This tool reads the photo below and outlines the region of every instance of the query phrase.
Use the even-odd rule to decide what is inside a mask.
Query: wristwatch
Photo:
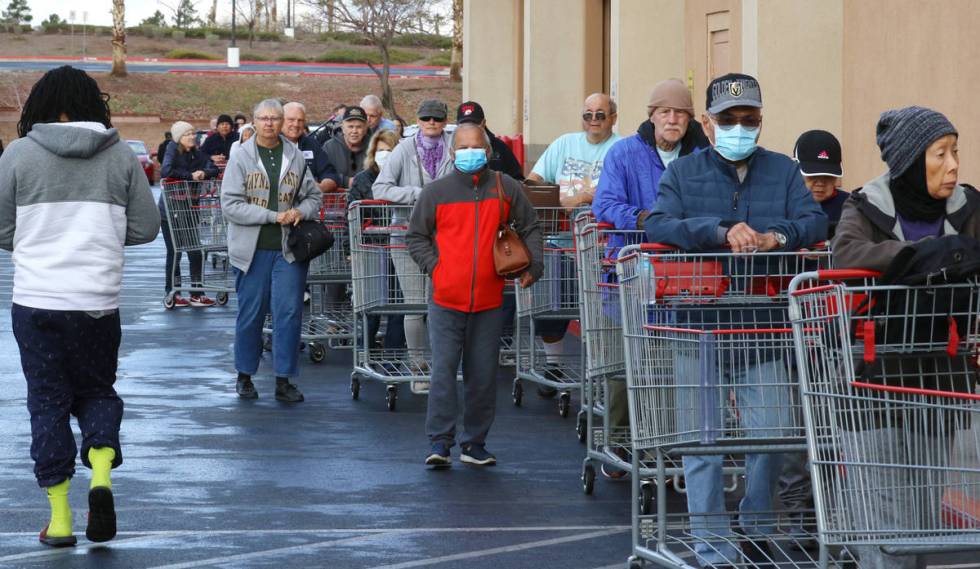
[[[779,248],[785,248],[788,241],[787,237],[783,234],[779,232],[772,232],[775,239],[777,243]]]

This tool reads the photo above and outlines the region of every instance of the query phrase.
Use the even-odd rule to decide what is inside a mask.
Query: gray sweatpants
[[[430,301],[428,307],[428,328],[432,350],[432,375],[427,407],[426,434],[432,442],[442,441],[452,446],[455,440],[458,413],[457,371],[462,360],[464,400],[462,444],[483,444],[494,420],[496,401],[496,383],[500,338],[503,322],[503,312],[501,308],[474,313],[468,313],[445,308]]]

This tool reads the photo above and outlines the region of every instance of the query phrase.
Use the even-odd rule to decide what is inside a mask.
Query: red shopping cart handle
[[[855,279],[876,278],[882,274],[878,271],[863,269],[826,269],[817,271],[818,278],[822,280],[842,280]]]
[[[640,245],[640,251],[675,251],[679,249],[674,246],[669,245],[660,243],[644,243]]]
[[[915,388],[877,384],[855,381],[851,381],[850,385],[855,388],[862,389],[900,394],[907,394],[931,396],[953,399],[980,401],[980,394],[928,389]]]
[[[368,206],[383,205],[393,205],[393,202],[391,202],[384,200],[368,199],[370,200],[359,200],[351,203],[350,205],[352,206],[355,204]]]

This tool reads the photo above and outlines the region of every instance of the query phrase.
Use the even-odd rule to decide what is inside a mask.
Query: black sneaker
[[[278,401],[290,403],[303,402],[305,397],[303,395],[294,384],[288,383],[281,383],[276,385],[275,398]]]
[[[472,444],[462,446],[460,460],[465,463],[482,466],[491,466],[496,465],[496,457],[485,449],[485,445]]]
[[[236,390],[240,398],[245,399],[256,399],[258,396],[257,392],[251,379],[238,378],[236,385]]]
[[[446,467],[451,466],[450,446],[441,441],[432,443],[430,453],[425,460],[425,464],[429,466],[440,467]]]
[[[98,486],[91,489],[89,493],[89,506],[88,523],[86,531],[86,536],[90,541],[98,543],[108,541],[115,537],[117,529],[113,496],[111,491],[108,487]]]

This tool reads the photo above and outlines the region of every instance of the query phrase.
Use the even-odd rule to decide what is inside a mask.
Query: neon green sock
[[[68,498],[68,493],[70,485],[70,479],[66,479],[61,483],[47,488],[47,495],[51,509],[51,517],[48,526],[47,535],[50,537],[66,537],[72,535],[72,516]]]
[[[115,457],[115,452],[113,448],[109,447],[89,448],[88,458],[92,468],[92,480],[89,488],[102,487],[106,487],[111,489],[110,471]]]

